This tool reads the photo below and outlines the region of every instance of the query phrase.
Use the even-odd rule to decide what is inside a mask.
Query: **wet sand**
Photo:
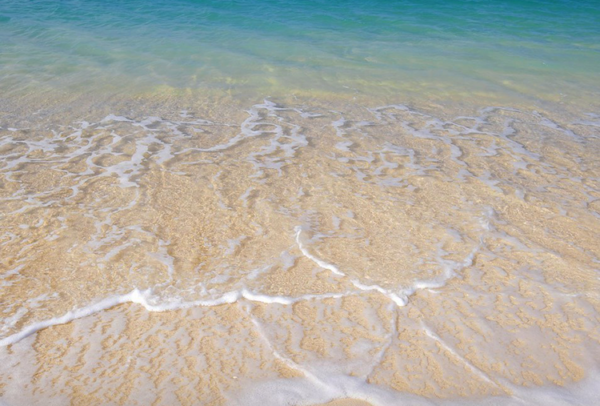
[[[0,377],[2,400],[10,405],[63,404],[220,404],[243,405],[321,404],[335,398],[368,398],[373,405],[499,399],[497,404],[539,403],[548,395],[558,405],[568,395],[550,396],[557,387],[588,402],[594,395],[573,387],[591,377],[600,360],[599,296],[600,170],[596,157],[600,149],[597,118],[560,111],[539,111],[523,106],[513,107],[350,104],[268,100],[250,105],[130,102],[26,115],[19,111],[3,114],[0,131],[2,228],[0,233],[3,317]],[[328,403],[335,405],[365,404],[348,399]]]
[[[319,406],[369,406],[370,404],[366,402],[358,400],[348,399],[340,399]]]

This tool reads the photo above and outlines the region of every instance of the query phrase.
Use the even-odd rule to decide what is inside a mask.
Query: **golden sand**
[[[287,381],[327,386],[331,377],[342,377],[348,388],[360,381],[390,393],[417,395],[431,400],[515,395],[515,387],[568,386],[585,378],[600,359],[598,259],[600,255],[598,138],[594,127],[564,113],[535,112],[527,108],[449,111],[434,107],[280,104],[266,102],[242,109],[238,106],[118,104],[28,119],[18,112],[3,115],[0,142],[3,165],[0,171],[2,302],[0,393],[7,404],[236,405],[277,392]],[[369,405],[347,398],[326,404],[336,406]],[[68,313],[92,305],[101,306],[88,314]],[[51,326],[37,330],[36,324],[47,320]],[[31,336],[18,336],[32,325]]]
[[[333,401],[326,404],[320,405],[321,406],[370,406],[370,404],[366,402],[358,400],[348,399],[340,399]]]

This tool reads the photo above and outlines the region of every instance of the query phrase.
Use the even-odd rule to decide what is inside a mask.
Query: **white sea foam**
[[[401,405],[406,406],[518,406],[524,405],[539,406],[572,406],[595,405],[600,403],[600,394],[597,389],[600,384],[600,373],[594,372],[581,382],[565,387],[540,387],[532,388],[512,387],[513,396],[495,396],[475,398],[445,399],[427,398],[395,391],[368,383],[363,379],[346,375],[324,374],[318,376],[318,384],[315,384],[315,379],[299,378],[277,380],[259,383],[232,395],[231,403],[235,405],[254,406],[278,406],[284,404],[299,406],[307,406],[324,403],[337,399],[351,398],[368,402],[375,406]],[[263,396],[266,392],[270,396]]]
[[[63,315],[31,324],[25,327],[18,332],[0,340],[0,347],[13,344],[47,327],[64,324],[111,308],[124,303],[133,303],[143,306],[147,311],[156,312],[162,312],[201,306],[208,307],[234,303],[241,299],[268,304],[288,305],[302,301],[331,298],[339,298],[356,294],[356,292],[352,292],[321,294],[310,294],[293,297],[266,295],[258,293],[245,289],[227,292],[214,299],[190,301],[185,301],[178,299],[162,300],[154,295],[151,289],[143,290],[135,289],[126,294],[110,296],[92,304],[70,311]]]
[[[399,306],[406,306],[410,296],[417,292],[418,290],[440,288],[444,286],[448,280],[458,275],[460,270],[472,264],[473,259],[480,246],[475,247],[462,262],[448,261],[443,259],[443,255],[438,254],[438,260],[442,266],[443,272],[439,277],[428,280],[417,280],[407,287],[399,287],[395,290],[386,289],[379,285],[375,284],[366,284],[355,278],[349,277],[336,266],[318,258],[311,253],[304,244],[301,239],[302,227],[297,225],[296,230],[296,241],[301,252],[306,257],[322,268],[330,271],[336,275],[348,278],[352,285],[361,291],[375,291],[381,294]]]

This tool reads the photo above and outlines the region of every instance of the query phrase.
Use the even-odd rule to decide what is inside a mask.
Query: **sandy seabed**
[[[597,115],[514,105],[506,107],[430,104],[348,103],[332,100],[267,100],[240,106],[226,99],[214,103],[169,99],[70,104],[71,108],[4,109],[0,117],[0,245],[1,253],[0,398],[7,405],[113,404],[118,405],[304,405],[326,403],[337,406],[408,404],[592,404],[599,399],[593,388],[600,355],[599,301],[600,169],[600,119]]]

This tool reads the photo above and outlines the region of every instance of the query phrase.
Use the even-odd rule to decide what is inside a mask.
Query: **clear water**
[[[362,399],[373,405],[600,405],[600,243],[600,1],[232,1],[0,0],[0,405],[315,405],[342,397]]]
[[[353,92],[382,95],[397,95],[401,92],[444,94],[498,93],[570,101],[591,93],[596,95],[600,86],[600,6],[597,1],[281,1],[134,1],[21,1],[3,0],[0,5],[0,89],[4,95],[44,86],[81,91],[123,91],[156,89],[161,86],[178,89],[217,89],[263,96],[294,93]]]

